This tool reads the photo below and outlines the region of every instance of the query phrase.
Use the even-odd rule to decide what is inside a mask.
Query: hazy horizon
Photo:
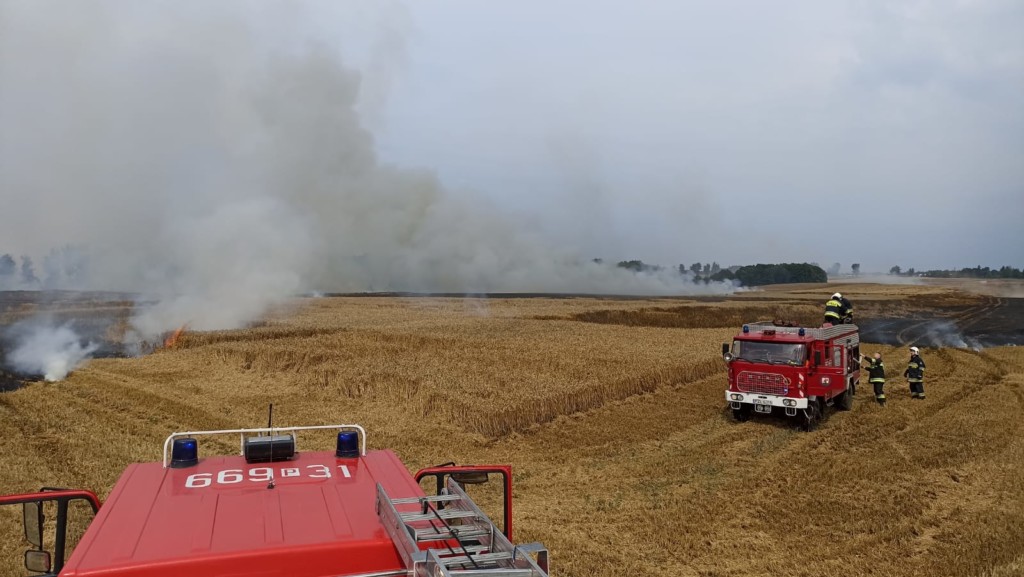
[[[212,327],[237,326],[283,296],[312,291],[569,292],[660,294],[733,291],[732,285],[695,286],[667,272],[637,275],[592,261],[638,260],[667,267],[713,261],[722,266],[812,261],[826,269],[860,263],[862,272],[1020,265],[1024,240],[1024,112],[1018,103],[1024,90],[1024,6],[1007,0],[976,4],[950,2],[878,7],[857,2],[765,4],[748,0],[714,3],[531,1],[504,4],[443,0],[427,4],[380,0],[242,1],[0,0],[0,254],[33,255],[38,276],[47,250],[72,245],[69,257],[89,262],[80,287],[155,293],[161,302],[139,329],[157,332],[201,316]]]

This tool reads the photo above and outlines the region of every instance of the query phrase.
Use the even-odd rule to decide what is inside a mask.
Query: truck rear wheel
[[[843,393],[836,397],[834,404],[838,410],[844,411],[848,411],[852,409],[853,405],[854,385],[851,383],[847,390]]]

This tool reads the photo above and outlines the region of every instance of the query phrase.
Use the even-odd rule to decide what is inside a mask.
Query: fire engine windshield
[[[754,362],[777,364],[799,365],[804,363],[807,357],[806,345],[797,343],[786,343],[736,340],[733,344],[732,351],[734,358]]]

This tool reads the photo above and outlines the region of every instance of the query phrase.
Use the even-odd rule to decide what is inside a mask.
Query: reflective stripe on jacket
[[[910,360],[904,375],[911,382],[923,382],[923,375],[925,368],[925,364],[919,355],[913,355]]]
[[[842,319],[844,316],[845,308],[842,303],[842,302],[836,299],[830,299],[826,304],[826,310],[824,316],[827,317],[833,317],[837,319]]]
[[[867,369],[869,373],[869,382],[874,383],[878,382],[883,384],[885,381],[884,364],[881,360],[876,361],[873,359],[868,359],[867,365]]]

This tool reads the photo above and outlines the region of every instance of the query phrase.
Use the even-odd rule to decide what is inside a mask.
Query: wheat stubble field
[[[790,285],[714,299],[493,298],[338,297],[297,300],[249,330],[185,334],[175,347],[135,359],[95,359],[59,383],[36,382],[0,396],[0,492],[31,491],[42,485],[95,488],[104,497],[128,462],[159,460],[162,441],[170,431],[262,426],[270,402],[278,425],[356,422],[367,427],[370,448],[393,448],[411,469],[449,461],[513,464],[517,541],[541,540],[552,550],[554,576],[731,576],[780,575],[846,577],[851,575],[1004,576],[1024,574],[1024,348],[1007,346],[980,350],[926,347],[928,401],[912,401],[901,378],[906,346],[867,343],[865,352],[882,351],[889,368],[889,407],[877,408],[864,385],[850,413],[832,413],[818,430],[802,434],[782,418],[733,423],[724,406],[725,370],[719,350],[745,320],[792,318],[817,323],[825,297],[839,287],[854,300],[860,318],[927,315],[934,311],[964,311],[975,318],[994,298],[940,286]],[[19,511],[1,510],[0,576],[22,575]],[[229,439],[223,450],[238,450]]]

